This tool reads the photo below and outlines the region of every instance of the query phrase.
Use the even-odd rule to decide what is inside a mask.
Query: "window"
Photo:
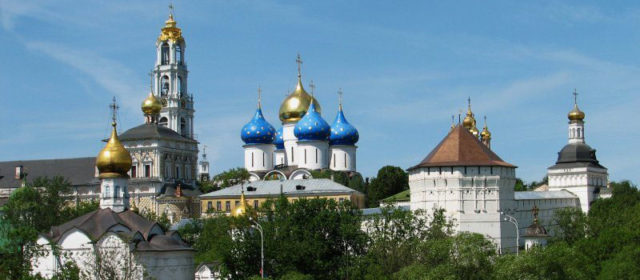
[[[217,211],[221,211],[222,209],[222,205],[221,201],[217,201],[216,204],[216,209]]]
[[[114,191],[115,189],[114,194],[114,198],[118,198],[119,196],[120,188],[119,186],[115,186]]]
[[[262,156],[262,164],[264,168],[265,166],[265,154],[263,151]]]
[[[187,135],[186,120],[183,118],[181,118],[180,127],[180,131],[182,136],[186,136]]]
[[[225,209],[227,212],[231,210],[230,201],[226,201],[225,204]]]
[[[208,202],[207,203],[207,209],[208,211],[212,209],[212,202],[210,201]]]
[[[169,63],[169,46],[166,42],[162,44],[161,49],[161,64],[164,65],[170,64]]]
[[[294,150],[292,146],[291,149],[291,162],[293,163],[295,161],[294,156]]]
[[[182,97],[182,96],[184,92],[183,82],[181,77],[179,75],[178,80],[178,92],[180,97]]]
[[[161,94],[164,98],[165,97],[168,95],[169,89],[169,79],[166,75],[161,78]]]
[[[240,203],[241,202],[236,200],[235,203],[235,205],[233,206],[238,207]]]
[[[307,161],[307,156],[306,149],[304,149],[304,162],[306,165]]]
[[[151,177],[151,169],[150,171],[151,165],[147,164],[146,166],[145,164],[145,174],[144,174],[147,178]]]
[[[336,156],[334,152],[332,156],[333,166],[336,167]]]
[[[131,172],[131,176],[132,178],[136,178],[137,172],[136,168],[138,168],[134,165],[132,165]]]
[[[175,178],[180,178],[180,167],[178,166],[176,166]]]
[[[105,189],[105,192],[104,197],[108,197],[107,198],[111,196],[110,193],[110,186],[107,185]]]
[[[182,49],[180,45],[175,45],[175,58],[177,63],[181,65],[182,63],[183,65],[183,54]]]
[[[254,154],[252,151],[251,156],[251,167],[254,167]]]
[[[347,168],[347,155],[345,152],[344,157],[344,167]]]
[[[343,198],[339,198],[339,202],[344,202],[345,199]]]
[[[257,209],[259,205],[259,201],[258,200],[254,200],[254,209]]]
[[[166,117],[162,117],[158,122],[159,125],[165,127],[168,125],[168,119]]]
[[[316,163],[318,163],[318,150],[316,147],[315,151]]]

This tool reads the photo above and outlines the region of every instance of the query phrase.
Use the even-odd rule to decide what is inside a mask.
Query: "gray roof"
[[[173,130],[166,127],[153,124],[143,124],[136,127],[130,129],[119,135],[118,137],[120,141],[142,140],[149,139],[165,139],[181,141],[188,142],[196,142],[195,140],[184,137]]]
[[[574,194],[565,190],[560,190],[558,191],[521,191],[515,192],[515,200],[532,200],[553,199],[567,199],[576,198],[578,197]]]
[[[325,195],[356,194],[361,194],[361,193],[328,179],[302,179],[298,180],[291,180],[279,181],[275,180],[267,181],[260,181],[250,182],[243,185],[236,185],[216,191],[201,195],[200,198],[239,197],[244,188],[246,197],[267,196],[279,196],[281,192],[280,188],[282,184],[282,191],[285,196],[302,196]],[[250,191],[247,187],[253,187],[256,191]],[[304,186],[304,189],[297,189],[297,186]]]
[[[29,182],[38,177],[47,177],[51,178],[55,176],[61,176],[69,180],[71,184],[75,186],[88,184],[97,182],[95,175],[95,157],[85,157],[83,158],[53,159],[37,160],[11,161],[0,162],[0,176],[4,176],[0,181],[0,188],[16,188],[21,186],[21,181],[15,178],[16,167],[22,165],[24,172],[28,173],[27,180]]]
[[[591,148],[590,146],[584,143],[572,143],[564,146],[558,154],[558,159],[555,165],[548,169],[560,169],[578,167],[590,167],[605,168],[600,165],[596,157],[596,150]]]
[[[382,214],[382,208],[378,207],[374,208],[368,208],[362,209],[362,212],[363,216],[367,216],[376,215]],[[395,207],[398,209],[404,211],[411,211],[410,206],[409,206],[403,205],[405,206],[401,206]],[[393,208],[391,208],[391,211],[394,211]]]
[[[171,232],[164,235],[151,235],[151,232],[157,224],[129,210],[117,213],[109,208],[96,210],[76,218],[61,225],[52,227],[49,233],[44,235],[50,240],[57,243],[67,232],[74,229],[78,229],[88,235],[94,242],[98,240],[113,227],[119,225],[123,226],[131,230],[131,235],[139,231],[144,239],[137,243],[136,249],[142,251],[163,251],[186,250],[192,250],[184,242],[170,236]]]

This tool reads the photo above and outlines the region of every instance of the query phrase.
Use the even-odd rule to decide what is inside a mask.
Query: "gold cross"
[[[153,71],[150,71],[148,74],[148,75],[150,79],[150,89],[153,94]]]
[[[299,53],[298,52],[296,62],[298,66],[298,77],[301,77],[301,65],[303,62],[301,59],[301,57]]]
[[[169,7],[170,13],[172,16],[174,12],[174,7],[172,3],[170,3],[168,7]]]
[[[115,126],[116,123],[117,111],[119,108],[119,107],[116,102],[116,98],[114,95],[112,103],[109,106],[112,112],[112,124]]]
[[[342,109],[342,98],[343,92],[341,88],[340,87],[338,91],[339,99],[339,107],[341,111]]]
[[[314,95],[316,85],[315,87],[315,84],[313,82],[313,80],[310,80],[309,86],[311,89],[311,94]]]
[[[576,89],[574,87],[574,93],[573,91],[574,99],[574,104],[577,104],[577,98],[578,94]]]
[[[261,108],[261,88],[262,87],[258,86],[258,107]]]

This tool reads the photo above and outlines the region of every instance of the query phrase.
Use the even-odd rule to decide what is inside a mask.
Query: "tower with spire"
[[[113,102],[110,106],[113,115],[112,120],[112,130],[110,138],[105,147],[101,150],[96,159],[96,166],[99,172],[100,184],[100,208],[103,209],[109,208],[115,212],[122,212],[129,209],[129,200],[128,183],[129,177],[128,173],[132,165],[132,161],[130,153],[126,150],[119,140],[116,128],[116,112],[118,107],[114,96]]]
[[[258,102],[256,111],[253,117],[248,123],[244,125],[241,131],[241,138],[245,144],[244,146],[245,154],[245,169],[250,172],[266,172],[273,169],[273,159],[274,147],[273,142],[276,136],[276,130],[263,116],[261,104],[261,90],[259,87],[258,92]]]
[[[606,188],[608,184],[608,172],[606,168],[600,164],[596,157],[596,150],[587,145],[585,141],[584,126],[585,113],[579,109],[577,102],[577,97],[578,93],[574,89],[574,106],[567,116],[569,121],[568,130],[568,144],[564,146],[558,154],[558,158],[555,165],[548,168],[548,184],[550,190],[566,190],[576,195],[579,199],[580,207],[584,213],[588,212],[591,202],[598,198],[601,189]]]
[[[193,96],[188,90],[188,72],[185,60],[185,49],[186,45],[181,30],[174,19],[173,7],[170,5],[170,10],[169,17],[161,31],[156,43],[157,53],[157,57],[153,72],[154,86],[156,95],[161,101],[163,105],[158,121],[159,125],[165,126],[190,139],[194,139],[193,124],[194,109],[193,102]]]
[[[331,157],[329,169],[336,171],[341,171],[356,172],[356,152],[357,148],[356,144],[359,139],[359,134],[356,128],[347,121],[344,115],[342,101],[342,91],[341,88],[338,92],[339,98],[339,106],[337,115],[331,127],[330,137]]]

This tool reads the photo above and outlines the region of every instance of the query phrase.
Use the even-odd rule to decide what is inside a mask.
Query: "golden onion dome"
[[[471,112],[469,111],[463,121],[463,126],[468,129],[470,129],[473,127],[474,127],[475,120]]]
[[[176,28],[177,24],[173,17],[173,13],[170,13],[169,18],[165,23],[165,25],[162,29],[161,31],[161,35],[159,36],[158,41],[166,41],[168,40],[174,42],[180,42],[184,40],[181,33],[181,29],[177,27]]]
[[[110,139],[108,141],[105,147],[101,150],[96,159],[96,165],[99,171],[99,177],[102,178],[127,177],[127,172],[131,169],[132,161],[130,153],[126,150],[117,137],[116,125],[115,121],[112,125],[113,127]]]
[[[232,215],[232,216],[237,217],[244,215],[247,213],[247,205],[244,194],[244,191],[242,191],[240,199],[240,205],[233,210]]]
[[[481,133],[481,137],[484,139],[489,139],[491,138],[491,134],[486,125],[485,125]]]
[[[282,103],[279,112],[279,116],[280,120],[284,123],[290,123],[299,121],[306,113],[312,100],[313,100],[315,105],[317,113],[321,113],[321,109],[320,105],[316,99],[305,91],[302,84],[301,79],[299,74],[296,89],[292,93],[288,95]]]
[[[568,113],[568,119],[571,121],[582,121],[585,117],[585,113],[579,109],[577,104],[574,104],[574,108]]]
[[[486,115],[484,118],[484,126],[482,131],[481,134],[480,133],[482,139],[491,139],[491,134],[489,130],[488,129],[486,121]]]
[[[143,103],[142,101],[141,109],[145,115],[155,115],[159,114],[163,106],[160,100],[157,98],[155,96],[152,92],[150,92],[148,97],[144,99]]]

